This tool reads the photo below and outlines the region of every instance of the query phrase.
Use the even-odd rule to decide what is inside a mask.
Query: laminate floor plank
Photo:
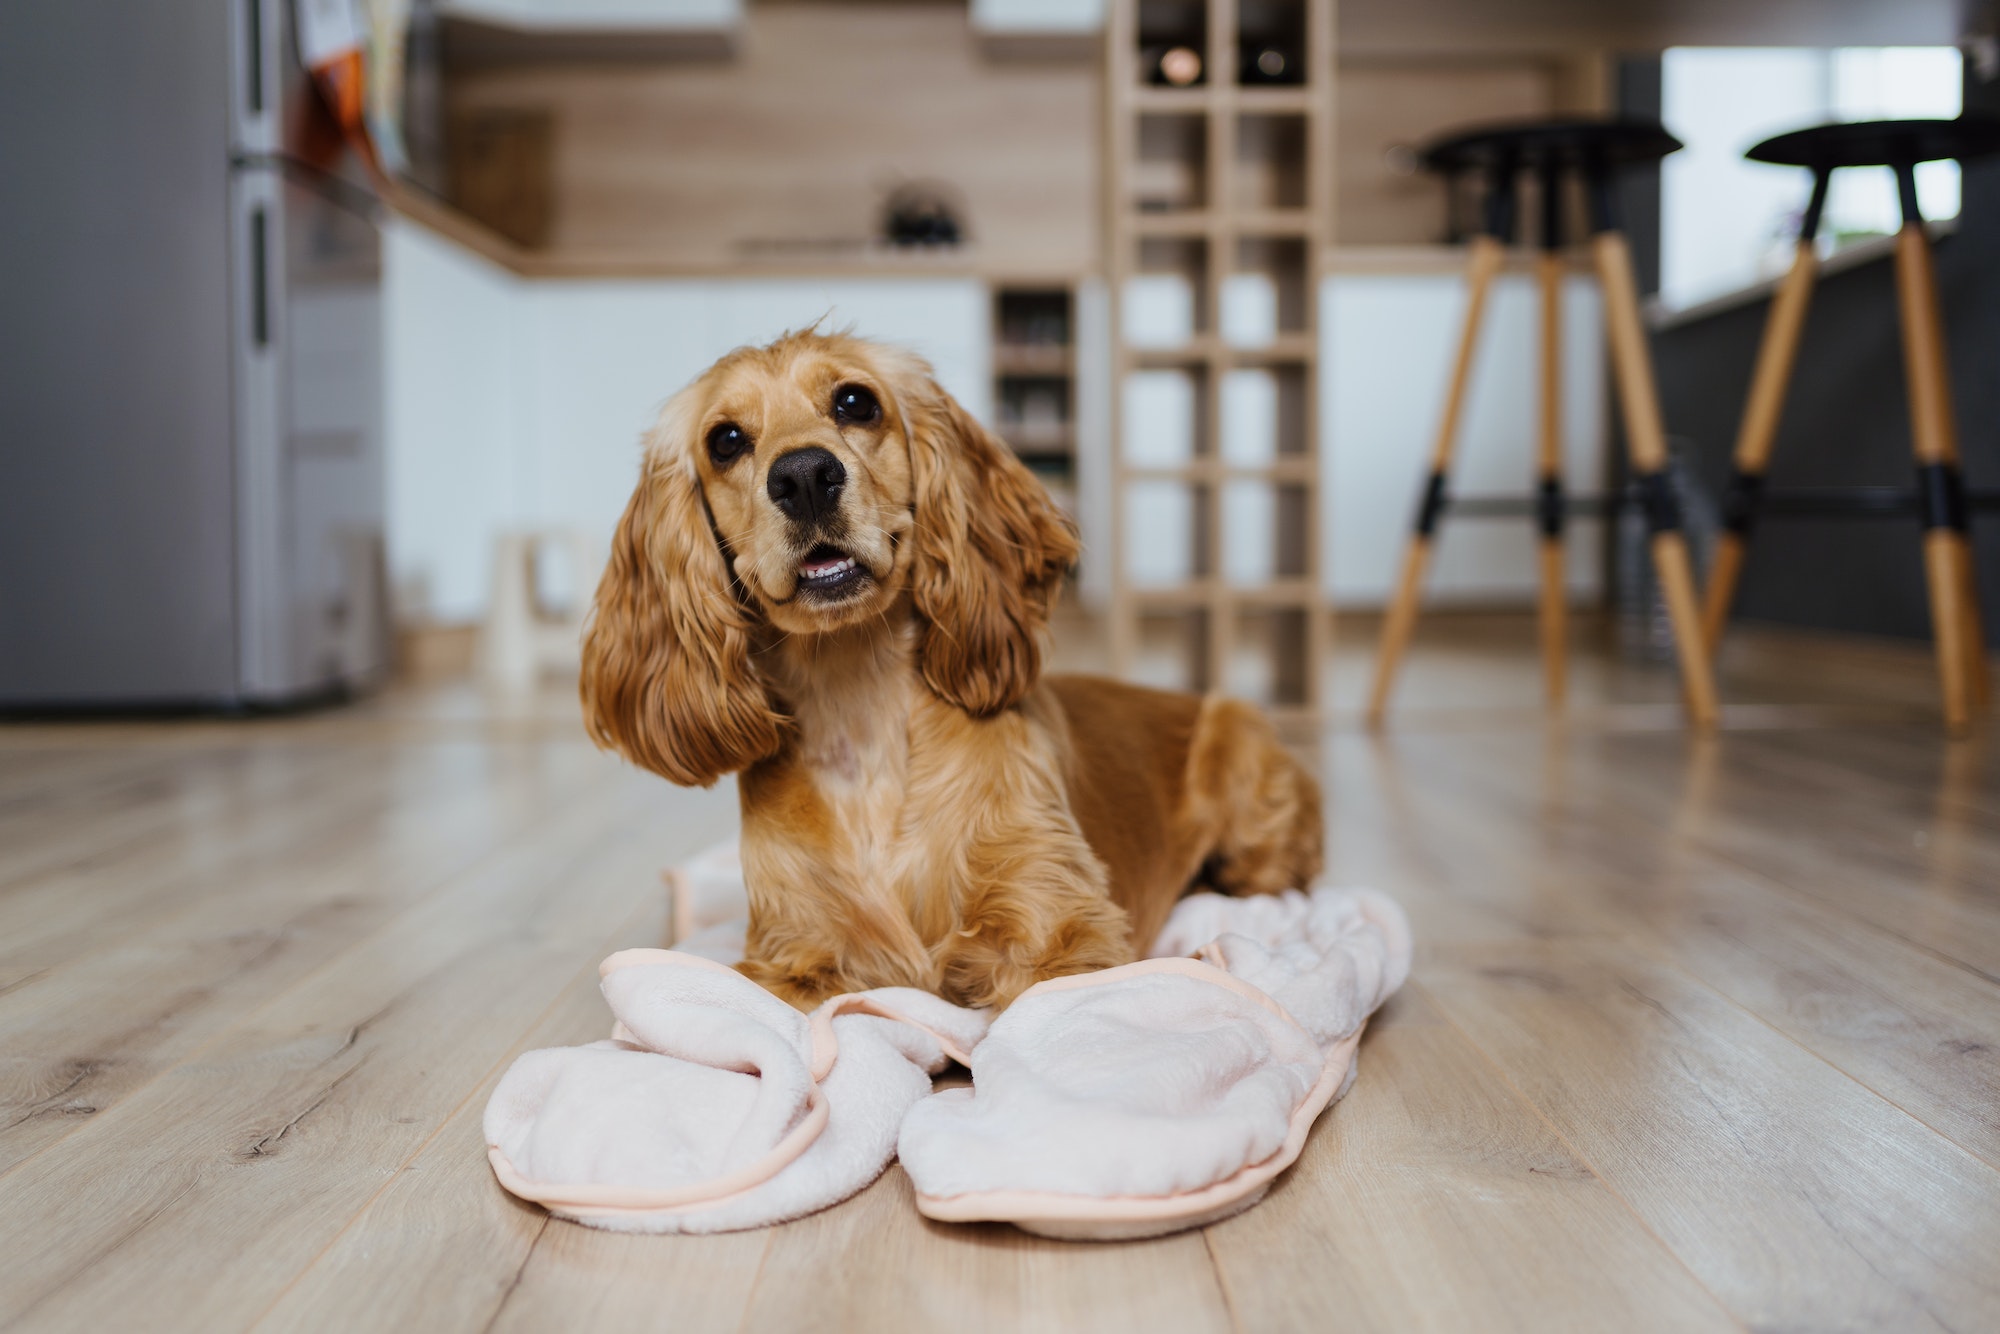
[[[135,783],[140,758],[126,750],[81,748],[60,737],[51,737],[10,747],[0,743],[0,831],[17,828],[48,811],[100,799],[103,788]],[[178,755],[155,756],[155,773],[177,769],[185,762]],[[0,727],[0,741],[4,741],[5,729]]]
[[[1988,788],[2000,785],[1971,743],[1913,762],[1878,736],[1865,756],[1829,752],[1801,737],[1750,737],[1730,749],[1714,798],[1703,813],[1710,828],[1736,835],[1758,832],[1766,849],[1804,837],[1805,846],[1793,855],[1829,852],[1852,860],[1857,871],[1945,890],[1994,911],[2000,911],[2000,822],[1989,808]],[[1935,843],[1947,832],[1962,841],[1954,861],[1942,861]]]
[[[1966,868],[1970,853],[1989,863],[1993,852],[1977,848],[1982,838],[1955,821],[1888,820],[1868,809],[1866,800],[1838,805],[1799,797],[1782,781],[1761,785],[1731,782],[1725,775],[1714,796],[1681,833],[1687,844],[1768,878],[1991,977],[2000,977],[2000,886]],[[1605,781],[1637,801],[1644,798],[1636,780],[1608,765]]]
[[[734,1328],[741,1316],[766,1236],[763,1232],[710,1238],[663,1239],[602,1232],[559,1221],[501,1191],[488,1168],[482,1124],[483,1110],[500,1073],[497,1069],[286,1290],[254,1326],[262,1332],[417,1328],[437,1334],[516,1327],[529,1329]],[[594,959],[567,983],[557,1004],[516,1045],[500,1066],[523,1050],[596,1041],[609,1030]],[[603,948],[657,937],[666,929],[667,905],[656,895]]]
[[[1575,1156],[1456,1028],[1446,1023],[1419,983],[1396,997],[1363,1039],[1357,1085],[1315,1127],[1302,1156],[1258,1207],[1206,1230],[1241,1328],[1253,1330],[1731,1330],[1738,1324],[1612,1190]]]
[[[0,960],[17,958],[29,944],[59,933],[74,919],[77,902],[108,906],[154,899],[167,884],[212,883],[241,858],[265,854],[304,833],[386,809],[381,759],[344,754],[276,764],[231,784],[152,803],[149,808],[95,812],[72,840],[58,827],[35,835],[65,851],[0,889]],[[104,913],[103,923],[115,925],[120,914]]]
[[[184,815],[172,848],[152,856],[145,842],[0,895],[0,991],[21,979],[155,929],[191,907],[316,872],[357,845],[396,850],[406,844],[437,843],[427,821],[444,811],[482,810],[495,827],[516,828],[566,783],[580,780],[601,762],[587,747],[575,744],[521,755],[479,746],[452,745],[356,748],[335,790],[295,800],[243,801]]]
[[[85,1119],[102,1114],[221,1031],[490,856],[503,856],[537,837],[535,824],[522,822],[533,804],[548,812],[601,798],[615,771],[598,759],[594,781],[585,783],[582,763],[549,764],[540,775],[507,774],[495,783],[427,783],[407,798],[393,821],[366,820],[334,829],[324,843],[286,850],[267,867],[251,867],[242,881],[181,907],[149,901],[109,946],[47,968],[0,995],[0,1171],[70,1133]]]
[[[349,795],[355,786],[345,770],[350,760],[342,749],[273,747],[120,756],[117,767],[89,790],[18,811],[0,831],[0,905],[6,904],[22,889],[112,864],[131,866],[140,856],[155,865],[196,861],[211,854],[210,822],[229,813],[284,809],[288,804],[315,801],[327,793]]]
[[[1540,795],[1518,781],[1518,747],[1454,746],[1452,764],[1429,774],[1429,796],[1451,807],[1457,893],[1505,903],[1509,884],[1528,887],[1510,907],[1536,940],[1563,935],[1619,936],[1688,972],[1989,1164],[2000,1165],[2000,1026],[2000,985],[1861,921],[1826,912],[1818,904],[1692,847],[1647,809],[1631,809],[1596,769]],[[1564,855],[1550,857],[1549,839]],[[1570,864],[1591,868],[1583,877]]]
[[[1794,900],[1898,938],[1989,980],[2000,980],[2000,894],[1967,864],[1992,857],[1991,839],[1946,817],[1915,828],[1900,819],[1889,824],[1865,811],[1795,798],[1781,783],[1765,784],[1724,767],[1702,799],[1691,804],[1674,833],[1675,854],[1690,864],[1726,866],[1785,891]],[[1627,809],[1643,815],[1648,801],[1645,785],[1620,762],[1599,768],[1596,782]]]
[[[1803,783],[1815,775],[1834,775],[1851,808],[1862,813],[1899,811],[1921,820],[1942,798],[1989,837],[2000,837],[2000,750],[1990,732],[1977,732],[1963,740],[1942,745],[1936,736],[1905,728],[1783,730],[1745,735],[1736,750],[1769,755],[1787,766],[1786,781]]]
[[[11,985],[20,974],[44,970],[147,931],[198,904],[320,868],[359,847],[401,851],[404,846],[436,841],[429,823],[445,811],[483,810],[490,821],[514,830],[534,809],[523,802],[544,802],[565,783],[581,780],[599,766],[589,752],[574,747],[516,760],[462,748],[411,748],[375,754],[342,770],[342,786],[322,800],[236,802],[221,809],[183,815],[172,848],[153,855],[145,841],[80,866],[21,885],[0,899],[0,984]]]
[[[1042,1239],[999,1225],[948,1225],[929,1222],[917,1214],[908,1178],[894,1165],[860,1196],[774,1231],[742,1328],[745,1334],[785,1334],[799,1330],[897,1334],[925,1331],[1147,1331],[1160,1334],[1230,1330],[1233,1326],[1214,1266],[1198,1231],[1147,1241],[1078,1244]]]
[[[773,1229],[695,1236],[662,1237],[608,1232],[550,1219],[489,1328],[496,1334],[535,1334],[554,1329],[586,1329],[604,1334],[672,1330],[679,1334],[732,1334],[741,1328],[752,1292],[760,1278]]]
[[[653,785],[633,778],[617,796],[556,817],[533,849],[467,877],[309,978],[89,1125],[0,1179],[11,1205],[0,1219],[0,1249],[11,1257],[0,1317],[34,1329],[143,1322],[148,1311],[170,1309],[190,1328],[236,1328],[261,1312],[476,1089],[617,927],[655,895],[661,858],[687,854],[694,839],[645,827]]]
[[[2000,1174],[1700,983],[1629,949],[1576,942],[1447,948],[1431,959],[1423,981],[1441,1008],[1735,1316],[1754,1328],[1969,1329],[1990,1325],[2000,1301]]]

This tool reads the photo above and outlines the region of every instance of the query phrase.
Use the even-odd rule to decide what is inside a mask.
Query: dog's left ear
[[[921,393],[903,396],[913,472],[915,512],[912,594],[922,625],[919,659],[922,678],[936,695],[976,716],[988,716],[1016,704],[1033,686],[1041,673],[1041,639],[1054,595],[1080,550],[1076,531],[1042,485],[1005,445],[982,427],[948,393],[928,382]]]
[[[784,723],[750,658],[754,618],[732,593],[730,574],[707,516],[691,452],[696,390],[687,390],[670,402],[647,450],[638,485],[619,524],[584,639],[580,690],[588,732],[596,743],[682,786],[706,786],[777,751]]]

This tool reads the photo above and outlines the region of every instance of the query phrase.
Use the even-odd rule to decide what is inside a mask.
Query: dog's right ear
[[[670,404],[646,453],[640,481],[618,526],[583,644],[580,687],[587,729],[597,744],[683,786],[706,786],[777,751],[783,722],[750,658],[754,616],[731,592],[730,575],[702,502],[693,455],[677,426],[690,426],[687,402]]]

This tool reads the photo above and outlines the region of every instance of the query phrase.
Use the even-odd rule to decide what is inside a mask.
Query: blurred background
[[[1341,0],[1330,33],[1309,32],[1304,2],[1241,0],[1222,39],[1201,0],[1138,0],[1125,21],[1097,0],[63,0],[0,15],[0,423],[0,707],[276,707],[346,697],[400,672],[521,683],[561,667],[658,404],[722,352],[819,320],[915,347],[1079,517],[1087,547],[1063,626],[1079,660],[1296,705],[1317,690],[1272,658],[1345,616],[1364,629],[1388,596],[1436,422],[1464,302],[1461,213],[1415,151],[1440,132],[1485,121],[1595,112],[1657,116],[1686,147],[1620,185],[1697,554],[1715,519],[1756,343],[1810,185],[1805,173],[1741,158],[1763,136],[1824,121],[2000,110],[1994,6],[1957,0]],[[1888,171],[1839,175],[1820,235],[1827,264],[1778,451],[1788,485],[1907,479],[1909,449],[1887,241],[1899,222]],[[1860,520],[1768,526],[1738,606],[1745,618],[1872,636],[1928,634],[1919,548],[1902,527]],[[2000,181],[1993,166],[1925,165],[1921,204],[1933,226],[1970,483],[2000,485],[1993,435],[2000,418]],[[1470,385],[1456,486],[1468,493],[1525,495],[1534,476],[1536,310],[1525,270],[1500,278]],[[1569,596],[1628,654],[1665,651],[1637,524],[1614,505],[1569,527]],[[1570,487],[1614,495],[1621,479],[1597,291],[1580,265],[1565,291],[1563,450]],[[1444,539],[1430,585],[1434,607],[1509,612],[1532,607],[1538,570],[1530,523],[1463,521]],[[1239,617],[1227,633],[1174,628],[1186,615]],[[2000,545],[1978,546],[1987,589],[2000,591]],[[1116,608],[1135,628],[1120,657]]]

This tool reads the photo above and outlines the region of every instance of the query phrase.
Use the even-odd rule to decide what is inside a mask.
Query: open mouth
[[[857,589],[870,578],[869,572],[856,558],[827,544],[816,545],[801,561],[798,570],[798,591],[815,599],[837,598]]]

